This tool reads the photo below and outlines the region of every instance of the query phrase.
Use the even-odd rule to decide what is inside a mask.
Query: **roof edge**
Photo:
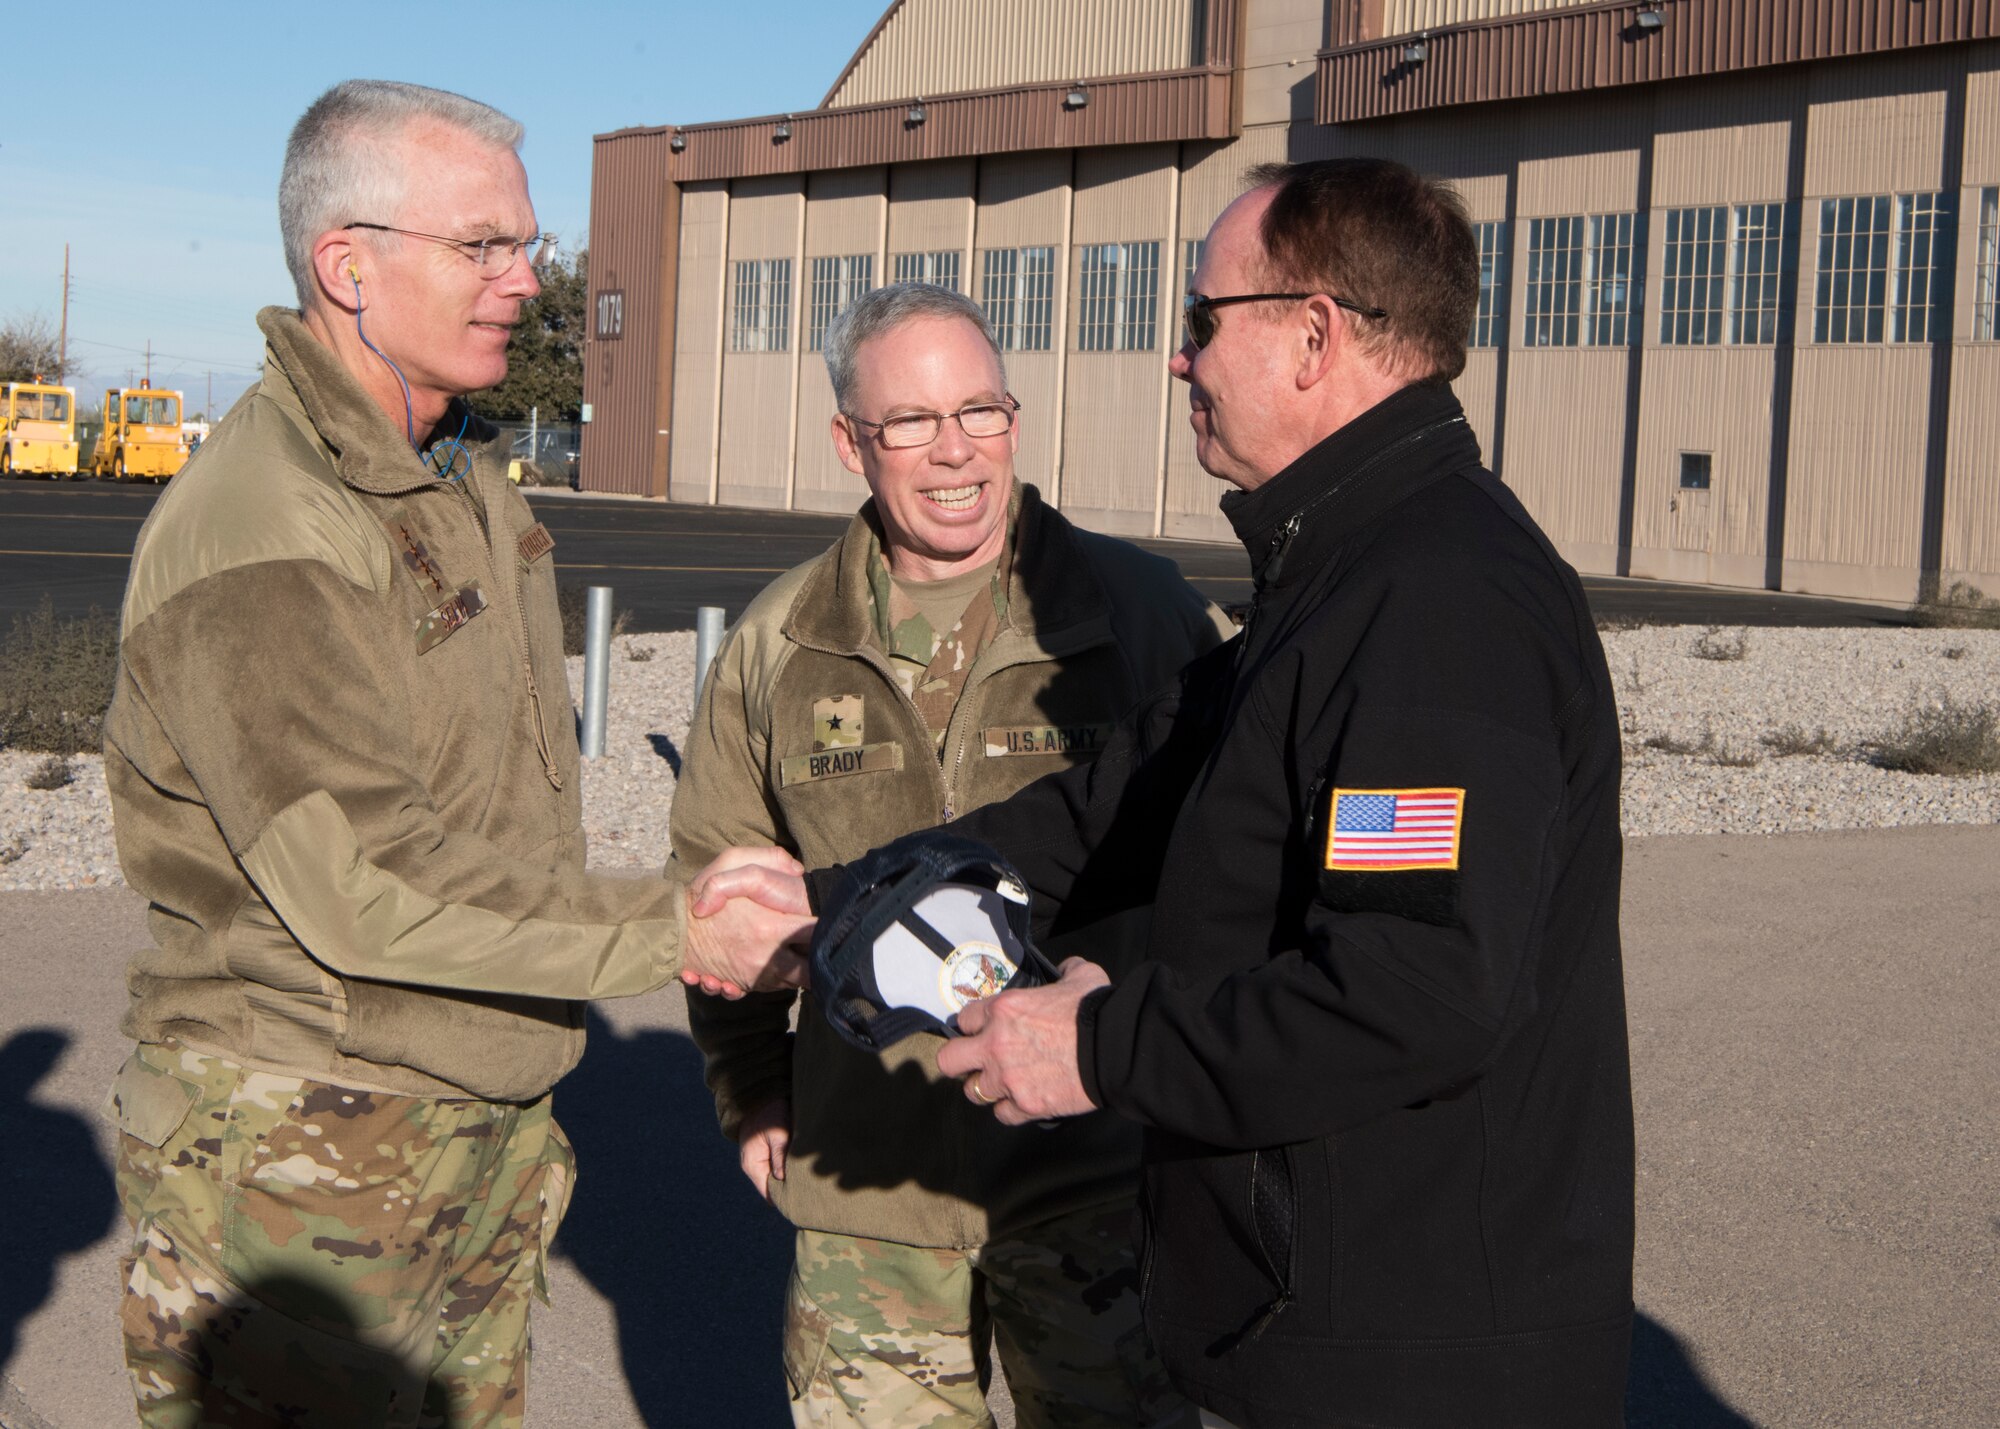
[[[816,108],[820,110],[828,110],[832,100],[880,35],[892,16],[905,4],[907,0],[892,0],[892,2],[878,19],[837,77]]]

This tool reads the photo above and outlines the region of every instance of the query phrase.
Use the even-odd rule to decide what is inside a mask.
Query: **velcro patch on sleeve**
[[[1328,815],[1324,866],[1328,871],[1387,872],[1458,869],[1465,796],[1464,788],[1373,789],[1365,790],[1335,788]]]
[[[827,779],[880,771],[900,770],[903,766],[902,747],[894,742],[841,747],[784,758],[780,766],[780,785],[785,787]]]
[[[421,655],[434,648],[484,610],[488,603],[476,582],[471,582],[416,621],[416,652]]]
[[[1067,753],[1095,754],[1105,745],[1115,727],[1111,723],[1063,726],[1039,725],[985,728],[981,732],[985,757],[997,757]]]
[[[519,537],[518,545],[522,561],[531,563],[552,552],[555,542],[544,524],[538,521]]]

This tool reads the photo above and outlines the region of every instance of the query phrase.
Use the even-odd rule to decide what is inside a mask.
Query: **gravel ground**
[[[1623,818],[1627,834],[1783,832],[1928,824],[2000,822],[2000,775],[1953,778],[1895,773],[1871,763],[1872,746],[1920,705],[1946,699],[2000,706],[2000,631],[1648,628],[1604,634],[1606,653],[1617,693],[1626,754]],[[593,867],[622,871],[656,870],[666,858],[669,811],[689,716],[694,636],[682,633],[621,636],[614,642],[605,759],[585,766],[585,817]],[[119,883],[100,759],[76,758],[74,783],[50,792],[29,790],[24,782],[45,756],[0,752],[0,889],[69,889]],[[1766,740],[1788,730],[1826,744],[1827,752],[1781,757]],[[1700,658],[1696,646],[1727,654],[1742,637],[1741,658]],[[581,659],[572,659],[570,686],[582,689]]]

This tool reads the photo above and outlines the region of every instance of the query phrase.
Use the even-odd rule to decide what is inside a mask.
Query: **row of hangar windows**
[[[1810,339],[1814,344],[1923,343],[1943,339],[1951,324],[1942,299],[1955,254],[1955,195],[1941,191],[1828,198],[1817,201]],[[1769,345],[1777,343],[1794,296],[1799,204],[1771,202],[1665,210],[1657,337],[1661,345]],[[1524,347],[1625,346],[1638,338],[1643,298],[1644,213],[1620,213],[1528,219]],[[2000,335],[2000,187],[1979,193],[1972,339],[1990,342]],[[1481,269],[1480,301],[1469,345],[1500,347],[1506,331],[1506,225],[1500,221],[1477,224]]]
[[[1942,303],[1958,228],[1954,193],[1922,192],[1817,199],[1810,342],[1823,344],[1931,342],[1950,329]],[[1770,345],[1779,341],[1796,289],[1798,203],[1766,202],[1666,209],[1657,334],[1662,345]],[[1627,346],[1642,335],[1646,213],[1625,212],[1526,219],[1523,347]],[[1083,245],[1078,254],[1073,352],[1157,351],[1162,243],[1148,241]],[[1055,245],[979,249],[975,293],[1005,351],[1048,351],[1057,333]],[[740,260],[733,265],[728,346],[734,352],[787,352],[792,341],[793,259]],[[832,318],[876,283],[873,253],[810,258],[802,340],[807,351],[819,351]],[[1475,223],[1480,265],[1479,303],[1468,341],[1472,348],[1497,348],[1506,342],[1509,236],[1504,220]],[[1988,187],[1978,197],[1972,340],[2000,340],[2000,188]],[[892,254],[894,281],[929,281],[964,292],[959,250]],[[1191,288],[1203,240],[1182,243],[1181,292]]]

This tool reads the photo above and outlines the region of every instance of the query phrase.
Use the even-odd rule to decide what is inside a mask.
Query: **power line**
[[[258,375],[258,369],[203,357],[151,349],[151,355],[156,358],[166,358],[196,364],[205,368],[249,376]],[[145,356],[148,349],[122,346],[73,336],[70,341],[98,348]]]

